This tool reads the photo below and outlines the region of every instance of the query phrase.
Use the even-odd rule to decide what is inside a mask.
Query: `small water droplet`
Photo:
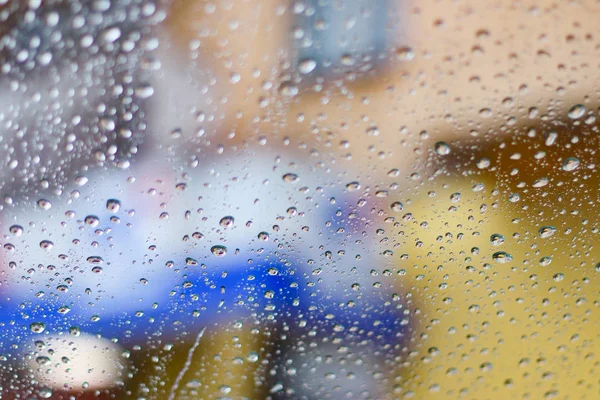
[[[279,93],[283,96],[291,98],[295,97],[299,92],[299,89],[297,85],[290,81],[285,81],[280,84],[279,89]]]

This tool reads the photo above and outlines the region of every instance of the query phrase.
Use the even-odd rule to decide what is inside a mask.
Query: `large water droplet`
[[[493,254],[492,258],[497,262],[500,263],[509,263],[514,258],[509,253],[501,251],[502,252],[497,252]]]
[[[576,170],[579,166],[581,161],[577,158],[573,157],[569,157],[563,162],[562,167],[563,170],[569,172]]]
[[[44,332],[46,326],[44,323],[40,322],[35,322],[30,324],[30,330],[35,333],[39,333],[37,334]]]
[[[553,226],[544,226],[540,228],[538,232],[540,237],[543,238],[548,238],[552,236],[556,231],[556,228]]]
[[[119,210],[121,206],[121,204],[119,200],[115,199],[108,199],[106,203],[106,209],[113,213],[117,213]]]
[[[435,151],[437,155],[444,156],[450,154],[451,150],[450,146],[446,143],[442,141],[435,143]]]
[[[298,65],[298,68],[301,74],[308,74],[312,72],[316,67],[318,63],[314,60],[309,58],[310,59],[305,59],[300,61]]]
[[[574,106],[568,111],[568,117],[572,119],[578,119],[582,117],[585,113],[586,109],[585,108],[582,104],[578,104]]]
[[[505,238],[503,235],[495,233],[490,236],[490,241],[492,245],[497,246],[501,245],[505,242]]]
[[[229,227],[233,226],[235,219],[234,221],[234,217],[230,216],[226,216],[222,218],[221,219],[219,223],[219,224],[224,227]]]
[[[220,245],[216,245],[212,247],[211,246],[211,250],[212,254],[218,257],[223,257],[225,256],[227,252],[227,248],[224,246]]]
[[[282,179],[286,182],[293,183],[298,181],[299,179],[298,175],[293,173],[287,173],[283,175]]]

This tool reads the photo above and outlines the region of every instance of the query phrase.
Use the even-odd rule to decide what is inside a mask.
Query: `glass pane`
[[[597,366],[600,253],[594,248],[598,233],[598,93],[597,2],[508,1],[170,0],[0,1],[0,399],[363,399],[442,398],[489,399],[598,398]]]

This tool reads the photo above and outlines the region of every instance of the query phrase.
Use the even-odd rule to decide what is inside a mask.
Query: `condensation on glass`
[[[454,398],[477,399],[599,398],[600,386],[597,377],[600,259],[595,243],[600,232],[598,217],[598,40],[597,2],[374,1],[178,0],[0,1],[0,399],[346,399]]]

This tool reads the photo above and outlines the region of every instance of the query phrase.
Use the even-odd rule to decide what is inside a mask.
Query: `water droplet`
[[[355,191],[360,189],[361,187],[360,183],[356,181],[352,181],[354,182],[351,182],[346,185],[346,189],[349,191]]]
[[[539,263],[541,266],[545,266],[549,265],[552,261],[552,258],[548,256],[545,256],[540,259]]]
[[[58,313],[64,315],[70,312],[71,310],[71,308],[70,307],[65,305],[58,308]]]
[[[84,222],[85,224],[90,226],[92,227],[96,227],[99,223],[99,219],[97,216],[93,215],[89,215],[85,217]]]
[[[563,162],[562,167],[563,170],[569,172],[576,170],[579,166],[580,164],[580,160],[574,157],[569,157]]]
[[[283,96],[291,98],[295,97],[298,94],[299,90],[298,86],[293,83],[293,82],[289,81],[285,81],[280,84],[279,89],[279,93]]]
[[[552,236],[556,231],[556,228],[553,226],[544,226],[540,228],[538,232],[540,237],[543,238],[548,238]]]
[[[218,257],[222,257],[226,255],[227,251],[227,248],[224,246],[220,245],[216,245],[212,247],[211,246],[211,251],[214,255]]]
[[[509,253],[505,252],[501,251],[503,252],[498,252],[494,253],[492,257],[496,262],[501,263],[508,263],[512,261],[513,257]]]
[[[403,211],[403,204],[400,202],[393,202],[390,207],[391,207],[392,211],[396,212],[400,212]]]
[[[505,238],[503,235],[499,234],[492,234],[490,237],[490,241],[492,245],[497,246],[501,245],[505,242]]]
[[[540,188],[546,186],[548,183],[549,182],[547,178],[540,178],[535,181],[532,186],[536,188]]]
[[[568,117],[572,119],[578,119],[582,117],[585,113],[586,109],[585,108],[582,104],[578,104],[574,106],[568,111]]]
[[[13,225],[9,228],[9,232],[15,236],[21,236],[23,232],[23,227],[19,225]]]
[[[374,137],[379,136],[380,132],[377,126],[372,126],[368,128],[367,127],[366,133],[368,136],[372,136]]]
[[[103,258],[99,256],[90,256],[88,257],[87,258],[87,262],[91,263],[92,264],[99,264],[103,263]]]
[[[222,218],[221,219],[219,223],[219,224],[224,227],[229,227],[233,226],[235,219],[234,221],[234,217],[230,216],[226,216]]]
[[[45,199],[39,199],[37,203],[37,205],[41,208],[45,210],[49,210],[52,206],[51,202]]]
[[[483,159],[478,160],[476,164],[479,169],[485,169],[489,167],[491,163],[491,161],[487,158],[481,158]]]
[[[438,155],[443,156],[450,154],[451,150],[450,146],[446,143],[442,141],[440,141],[435,144],[435,151]]]
[[[316,67],[318,63],[314,60],[309,58],[310,59],[305,59],[300,61],[298,65],[298,68],[301,74],[308,74],[312,72]]]
[[[49,357],[45,356],[38,356],[35,361],[36,361],[37,364],[41,366],[49,365],[51,361],[51,360]],[[39,348],[44,348],[45,346],[44,344],[40,344]]]
[[[30,330],[35,333],[39,333],[37,334],[44,332],[46,326],[44,323],[40,322],[35,322],[30,324]]]
[[[259,240],[263,241],[267,241],[269,240],[269,236],[267,232],[260,232],[257,237],[258,237]]]
[[[113,27],[105,30],[103,34],[103,38],[106,43],[112,43],[119,39],[121,36],[121,31],[119,27]]]
[[[117,213],[119,210],[121,206],[121,204],[119,200],[115,199],[108,199],[106,203],[106,209],[111,212],[113,213]]]
[[[285,173],[282,178],[285,182],[292,183],[297,182],[299,179],[298,175],[293,173]]]
[[[414,57],[414,52],[412,48],[406,46],[402,46],[402,47],[397,48],[395,52],[396,54],[396,58],[400,61],[409,61],[413,59]]]
[[[192,266],[196,266],[198,265],[198,261],[190,257],[187,257],[186,260],[186,265]],[[168,264],[167,267],[169,267]]]
[[[557,274],[553,275],[553,280],[557,282],[559,282],[563,280],[564,278],[564,274],[562,273],[555,273]]]
[[[41,248],[48,251],[52,249],[54,247],[54,243],[52,241],[46,240],[42,240],[39,244],[40,248]]]

